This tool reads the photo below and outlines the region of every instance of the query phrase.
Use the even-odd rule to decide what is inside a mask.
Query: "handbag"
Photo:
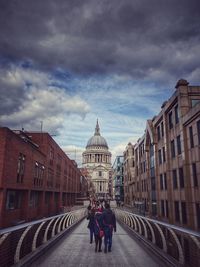
[[[96,222],[97,227],[98,225],[99,231],[99,236],[101,239],[104,235],[104,231],[102,229],[101,230],[97,220],[95,220]]]
[[[102,230],[100,230],[99,233],[100,238],[102,238],[104,235],[104,231]]]

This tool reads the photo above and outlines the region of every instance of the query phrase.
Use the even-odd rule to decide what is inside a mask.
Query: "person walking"
[[[115,215],[111,209],[110,210],[110,206],[107,202],[105,205],[105,209],[102,214],[102,219],[104,234],[105,234],[104,239],[104,253],[111,252],[112,242],[113,229],[115,233],[116,231],[116,219]]]
[[[89,220],[89,222],[87,228],[89,228],[90,232],[90,245],[93,241],[94,232],[95,218],[94,220],[95,214],[95,208],[93,207],[88,213],[87,220]]]
[[[94,228],[95,244],[95,252],[100,252],[103,250],[101,249],[102,243],[102,238],[104,234],[103,230],[102,215],[102,210],[100,207],[95,214],[94,220],[95,218]]]

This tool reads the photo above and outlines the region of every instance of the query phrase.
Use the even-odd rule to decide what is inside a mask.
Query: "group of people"
[[[109,203],[105,203],[105,207],[101,206],[93,206],[93,208],[90,204],[88,207],[88,214],[87,219],[89,220],[88,227],[90,231],[90,241],[91,245],[93,243],[93,239],[95,239],[95,252],[101,252],[102,250],[102,240],[104,237],[104,253],[111,252],[113,231],[116,232],[116,218],[114,213],[110,208],[110,207]]]

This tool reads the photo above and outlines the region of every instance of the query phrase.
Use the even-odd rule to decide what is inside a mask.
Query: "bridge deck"
[[[123,267],[128,266],[147,267],[158,267],[165,266],[154,256],[149,254],[132,238],[129,235],[118,223],[117,226],[117,232],[113,236],[113,241],[112,252],[106,254],[103,252],[95,252],[95,247],[94,243],[89,245],[89,230],[87,229],[87,225],[88,221],[84,220],[80,225],[71,232],[71,234],[61,240],[54,246],[45,254],[29,266],[34,267],[48,267],[58,267],[66,266],[70,267],[79,266],[119,266]],[[104,244],[102,244],[102,251],[104,247]]]

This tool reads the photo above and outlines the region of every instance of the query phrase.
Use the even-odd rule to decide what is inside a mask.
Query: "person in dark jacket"
[[[102,218],[103,227],[105,236],[104,237],[104,252],[106,253],[108,252],[106,251],[111,252],[112,242],[113,229],[115,233],[116,231],[116,219],[115,215],[111,209],[110,210],[110,206],[107,202],[105,205],[105,210],[103,211]]]
[[[95,214],[95,219],[94,228],[95,244],[95,251],[96,253],[98,249],[98,252],[101,252],[102,238],[103,236],[101,235],[101,231],[103,231],[102,214],[102,210],[100,207]]]
[[[94,220],[95,212],[95,208],[92,208],[88,213],[87,220],[89,220],[89,222],[87,228],[89,228],[90,232],[90,244],[93,242],[94,230],[95,218]]]

